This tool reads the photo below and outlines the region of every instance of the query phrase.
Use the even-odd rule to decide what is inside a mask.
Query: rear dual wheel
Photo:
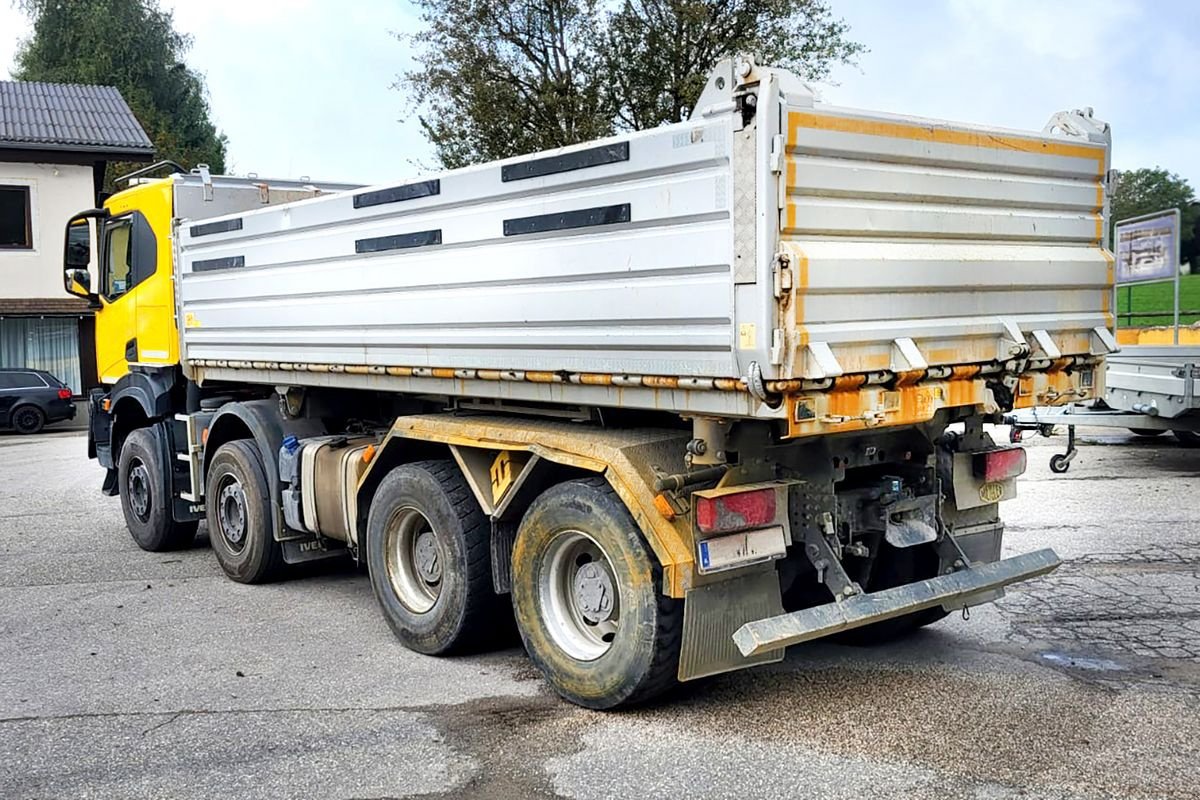
[[[676,684],[682,629],[683,603],[661,594],[662,573],[628,510],[602,477],[564,482],[547,490],[531,504],[519,528],[512,556],[512,601],[520,632],[528,653],[557,692],[570,701],[591,708],[604,709],[646,701],[672,688]]]
[[[433,656],[481,648],[494,641],[504,629],[505,605],[495,593],[492,585],[490,526],[457,466],[451,461],[423,461],[395,468],[383,479],[370,505],[367,530],[367,558],[372,588],[388,622],[398,638],[410,649]]]

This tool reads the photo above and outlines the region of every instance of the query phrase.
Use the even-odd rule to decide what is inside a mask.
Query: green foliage
[[[158,0],[22,0],[19,5],[33,21],[33,34],[17,49],[15,78],[19,80],[112,85],[118,88],[155,146],[157,156],[190,166],[206,162],[216,173],[224,170],[227,139],[212,124],[203,78],[184,64],[184,57],[192,42],[173,28],[173,13],[159,9]],[[106,182],[108,189],[114,176],[129,170],[129,165],[111,164]]]
[[[397,84],[421,111],[418,118],[443,167],[456,167],[591,140],[622,130],[643,129],[684,119],[700,95],[707,72],[721,57],[749,51],[765,62],[795,70],[811,79],[825,78],[835,63],[851,63],[866,48],[848,39],[848,25],[831,15],[826,0],[625,0],[601,5],[597,0],[417,0],[425,30],[407,39],[423,67],[402,75]]]
[[[824,0],[625,0],[609,18],[601,50],[619,126],[637,130],[684,120],[701,93],[707,74],[720,58],[741,53],[752,53],[761,64],[788,69],[811,81],[825,79],[834,63],[851,63],[866,47],[848,39],[849,25],[833,17]]]
[[[410,39],[422,55],[423,69],[404,74],[399,83],[424,110],[419,120],[443,167],[455,167],[602,137],[613,130],[606,113],[593,33],[601,18],[591,0],[520,0],[511,3],[492,0],[419,0],[426,29]]]
[[[1195,234],[1195,229],[1200,219],[1200,205],[1195,204],[1195,192],[1186,180],[1159,167],[1119,172],[1116,188],[1111,197],[1111,218],[1114,224],[1118,221],[1140,215],[1176,208],[1181,210],[1181,237],[1184,244],[1189,243]]]
[[[1142,327],[1173,324],[1174,284],[1170,280],[1156,283],[1117,287],[1118,322],[1120,327]],[[1180,296],[1181,324],[1190,325],[1200,321],[1200,273],[1180,276]],[[1129,316],[1131,309],[1134,316]]]

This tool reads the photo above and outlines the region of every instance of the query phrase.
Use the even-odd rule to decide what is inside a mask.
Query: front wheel
[[[585,707],[603,709],[645,701],[672,688],[676,683],[682,628],[682,602],[663,596],[661,570],[629,512],[602,477],[569,481],[548,489],[532,503],[521,523],[512,554],[512,597],[518,625],[526,650],[555,690],[563,697]]]
[[[266,474],[257,449],[251,440],[235,440],[218,447],[208,468],[205,499],[207,526],[214,554],[226,575],[235,582],[251,584],[269,582],[280,577],[285,567],[280,543],[274,540]]]
[[[163,449],[154,428],[139,428],[129,434],[122,445],[118,459],[118,487],[123,515],[130,534],[140,548],[153,553],[178,549],[192,544],[198,526],[196,521],[180,522],[174,520],[172,509],[173,500],[168,490],[167,467],[163,458]]]
[[[1070,469],[1070,462],[1065,455],[1059,454],[1052,456],[1049,463],[1049,467],[1052,472],[1056,474],[1064,474]]]

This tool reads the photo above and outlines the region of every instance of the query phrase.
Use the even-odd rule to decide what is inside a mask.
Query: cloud
[[[852,25],[852,35],[871,49],[856,68],[839,68],[821,93],[828,102],[884,111],[1036,130],[1056,111],[1089,105],[1114,127],[1114,165],[1120,168],[1160,165],[1185,176],[1200,190],[1200,86],[1193,69],[1196,46],[1187,36],[1200,28],[1200,2],[1164,0],[1151,4],[1132,0],[923,0],[834,0],[834,10]],[[412,5],[386,0],[167,0],[179,29],[194,36],[188,63],[206,75],[215,120],[229,137],[231,168],[265,175],[379,183],[413,174],[432,154],[402,93],[389,88],[397,74],[415,66],[406,48],[391,32],[413,32],[419,23]],[[28,32],[22,15],[0,0],[0,72],[10,63],[19,37]]]
[[[840,85],[822,86],[824,99],[835,104],[1036,130],[1056,111],[1092,105],[1097,116],[1113,124],[1113,164],[1122,169],[1159,165],[1181,174],[1200,189],[1200,152],[1193,132],[1200,128],[1200,86],[1191,67],[1195,45],[1187,40],[1187,32],[1200,30],[1200,5],[1180,0],[1150,4],[1121,0],[1059,0],[1055,2],[962,0],[899,4],[882,0],[854,0],[834,7],[851,25],[853,35],[872,49],[861,61],[861,70],[840,67],[832,76]]]

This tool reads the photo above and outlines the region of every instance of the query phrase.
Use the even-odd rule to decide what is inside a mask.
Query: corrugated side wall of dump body
[[[575,148],[445,173],[421,180],[181,226],[182,310],[187,360],[451,369],[534,370],[685,376],[737,376],[733,353],[730,115],[710,122],[670,127]]]
[[[1095,327],[1110,327],[1111,256],[1103,249],[1106,209],[1104,184],[1109,148],[1078,138],[1010,132],[819,106],[786,108],[786,197],[781,229],[781,249],[791,254],[798,286],[786,327],[794,359],[780,371],[804,378],[910,368],[910,360],[896,340],[910,339],[927,366],[980,364],[1010,358],[1015,327],[1033,349],[1033,358],[1095,354]]]

